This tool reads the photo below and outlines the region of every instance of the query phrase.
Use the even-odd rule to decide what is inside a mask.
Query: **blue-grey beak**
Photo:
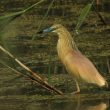
[[[48,28],[38,32],[39,34],[44,33],[48,33],[53,31],[57,29],[58,28],[54,28],[50,27]]]
[[[43,32],[46,33],[54,31],[56,29],[49,27],[51,28],[44,29]]]

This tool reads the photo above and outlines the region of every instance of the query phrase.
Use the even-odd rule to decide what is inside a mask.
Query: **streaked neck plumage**
[[[64,58],[64,57],[68,52],[69,51],[75,50],[78,51],[78,49],[72,37],[68,31],[64,28],[60,28],[62,29],[59,29],[57,33],[59,38],[57,46],[58,55],[60,58],[60,59]]]

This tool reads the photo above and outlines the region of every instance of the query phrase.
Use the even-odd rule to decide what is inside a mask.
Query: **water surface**
[[[75,99],[54,99],[56,100],[52,99],[54,100],[49,99],[43,100],[38,101],[38,99],[34,100],[29,100],[31,99],[26,100],[12,99],[7,99],[9,98],[5,99],[7,98],[1,100],[0,98],[0,110],[109,110],[109,100],[107,99],[89,99],[83,100],[85,99],[80,98],[80,94],[77,98],[78,99],[73,100]]]

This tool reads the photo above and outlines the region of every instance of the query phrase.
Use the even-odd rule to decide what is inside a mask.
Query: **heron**
[[[82,54],[76,45],[76,44],[73,38],[69,32],[63,25],[59,24],[56,24],[52,25],[52,26],[41,31],[38,33],[47,33],[51,32],[56,33],[58,37],[57,50],[59,58],[65,67],[68,73],[70,73],[73,77],[75,81],[76,85],[76,91],[72,92],[72,94],[79,93],[80,93],[79,81],[82,80],[88,83],[91,83],[96,85],[100,87],[108,87],[107,81],[105,79],[98,71],[94,65],[86,56]]]

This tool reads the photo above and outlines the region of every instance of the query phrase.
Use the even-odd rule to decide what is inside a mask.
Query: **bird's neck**
[[[57,47],[58,54],[60,58],[64,57],[68,52],[69,51],[76,50],[77,52],[78,49],[73,39],[68,31],[65,32],[59,33],[58,34],[59,38],[58,42]]]

